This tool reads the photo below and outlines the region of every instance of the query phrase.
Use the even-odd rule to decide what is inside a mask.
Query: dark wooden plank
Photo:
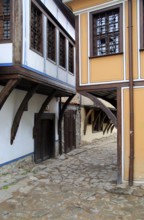
[[[117,89],[117,118],[118,122],[117,131],[117,165],[118,169],[117,178],[117,184],[121,184],[122,182],[122,133],[121,122],[122,118],[121,105],[121,89],[119,89],[121,88]]]
[[[18,84],[19,80],[17,79],[11,80],[13,79],[9,80],[0,93],[0,110],[2,108],[5,102],[12,91],[16,86]]]
[[[39,87],[38,83],[37,85],[35,85],[30,89],[32,90],[28,91],[21,104],[18,109],[14,119],[13,122],[11,130],[11,138],[10,142],[12,145],[15,138],[20,122],[21,118],[26,107],[29,101],[38,88]]]
[[[22,30],[23,24],[22,13],[23,15],[22,10],[22,1],[18,0],[14,0],[16,1],[12,1],[13,7],[13,34],[12,32],[13,36],[13,63],[17,64],[21,64],[22,62],[22,36],[23,32]]]
[[[73,98],[75,95],[71,95],[66,101],[63,106],[61,110],[60,110],[58,123],[58,127],[59,141],[59,153],[61,156],[62,152],[62,137],[61,126],[63,117],[66,109],[70,102]]]
[[[80,92],[80,94],[86,97],[87,97],[93,101],[95,105],[105,112],[109,119],[111,119],[111,120],[115,126],[116,128],[117,126],[117,118],[116,117],[109,108],[104,105],[96,96],[89,94],[91,93],[86,92],[82,91],[84,92]]]
[[[51,93],[46,99],[42,105],[40,109],[38,114],[37,115],[34,128],[33,131],[33,136],[35,137],[38,125],[42,115],[47,106],[50,102],[54,96],[55,96],[57,91],[55,90],[54,89]]]
[[[2,74],[3,78],[5,76],[3,75],[10,77],[10,74],[16,74],[23,79],[25,79],[34,83],[38,83],[42,85],[40,86],[46,86],[52,89],[56,89],[58,93],[60,91],[64,92],[65,97],[66,96],[70,96],[71,94],[75,94],[76,92],[75,88],[66,83],[64,83],[60,81],[50,77],[45,74],[40,74],[37,72],[35,72],[26,68],[27,67],[23,67],[20,65],[13,65],[15,66],[5,67],[0,67],[0,78]]]
[[[76,41],[76,88],[79,88],[80,81],[79,80],[79,16],[76,16],[75,19],[75,28],[76,32],[75,30],[76,37],[75,35]]]

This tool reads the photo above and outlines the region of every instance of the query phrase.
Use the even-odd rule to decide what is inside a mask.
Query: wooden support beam
[[[21,118],[26,107],[29,101],[38,88],[39,87],[38,83],[37,85],[35,85],[30,89],[32,90],[28,91],[21,104],[18,109],[14,119],[13,122],[11,130],[11,139],[10,141],[11,145],[12,145],[16,135],[20,122]]]
[[[19,81],[19,79],[10,79],[4,87],[0,93],[0,111],[8,97],[14,88],[15,88]]]
[[[68,105],[75,95],[71,95],[66,101],[63,106],[61,110],[59,115],[58,126],[59,141],[59,153],[61,156],[62,152],[62,136],[61,127],[62,121],[64,114],[65,111]]]
[[[117,126],[117,119],[116,117],[109,108],[104,105],[98,98],[91,94],[87,92],[83,91],[81,91],[80,94],[86,97],[87,97],[93,101],[95,105],[96,106],[98,107],[105,112],[105,113],[115,126],[116,128]]]
[[[40,109],[38,114],[37,115],[34,127],[33,132],[33,137],[35,137],[37,129],[38,123],[39,125],[39,120],[40,120],[43,113],[47,106],[56,94],[57,90],[53,90],[51,93],[46,99],[42,105]]]

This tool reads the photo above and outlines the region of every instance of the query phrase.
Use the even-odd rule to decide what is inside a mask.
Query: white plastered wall
[[[34,152],[34,141],[32,131],[33,133],[34,119],[34,114],[38,112],[42,104],[46,97],[47,96],[35,94],[31,99],[29,102],[28,107],[28,111],[25,111],[20,122],[20,124],[13,145],[10,145],[10,136],[12,123],[18,108],[26,93],[26,92],[18,90],[14,90],[9,96],[0,112],[0,144],[0,165],[19,158],[26,155]],[[53,99],[49,105],[50,107],[48,111],[56,114],[56,124],[57,124],[58,112],[58,104],[56,100],[57,99]],[[56,138],[58,138],[57,135],[57,126],[56,127]],[[0,87],[0,91],[1,91],[3,87],[1,85]]]
[[[12,61],[13,57],[12,43],[2,43],[4,44],[0,44],[0,51],[4,51],[1,53],[0,54],[0,64],[12,64],[13,60]]]

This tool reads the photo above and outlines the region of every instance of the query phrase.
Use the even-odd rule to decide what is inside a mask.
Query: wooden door
[[[37,163],[41,162],[45,160],[53,157],[55,152],[55,115],[53,114],[48,113],[44,113],[41,118],[37,127],[37,129],[35,139],[35,144],[34,157],[34,161]],[[38,115],[34,116],[37,117],[37,116]]]
[[[76,122],[75,118],[76,114],[75,111],[71,110],[70,110],[66,112],[64,116],[64,149],[65,153],[67,153],[71,151],[76,148]]]

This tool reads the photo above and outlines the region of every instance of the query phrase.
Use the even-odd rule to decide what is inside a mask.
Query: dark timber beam
[[[115,126],[116,128],[117,126],[117,119],[116,117],[109,108],[104,105],[98,98],[91,94],[87,92],[81,91],[80,94],[86,97],[87,97],[93,101],[95,105],[105,112],[105,113]]]
[[[0,111],[8,97],[14,88],[15,88],[19,81],[19,79],[13,79],[15,80],[10,79],[4,87],[0,93]]]
[[[57,90],[53,90],[51,93],[46,99],[42,105],[37,115],[34,127],[33,132],[33,137],[37,136],[36,135],[37,127],[41,118],[42,115],[47,106],[56,94]]]
[[[66,101],[63,106],[61,110],[60,110],[58,123],[58,127],[59,141],[59,153],[61,156],[62,152],[62,133],[61,129],[62,131],[61,127],[62,121],[64,114],[65,111],[68,105],[75,95],[71,95]]]
[[[13,122],[11,130],[11,139],[10,141],[11,145],[12,145],[16,135],[20,122],[22,116],[29,101],[38,88],[39,86],[40,85],[35,85],[30,89],[32,90],[28,91],[21,104],[18,109],[14,119]]]
[[[133,62],[134,58],[133,53],[134,55],[133,46],[133,2],[132,0],[128,0],[128,29],[129,47],[129,99],[130,123],[130,148],[129,165],[129,185],[131,186],[133,185],[134,177],[134,163],[135,151],[134,147],[135,143],[134,138],[135,138],[134,127],[135,129],[134,120],[134,85],[133,80],[134,82],[134,73]]]
[[[116,108],[117,108],[117,100],[112,99],[104,97],[101,96],[96,94],[96,97],[99,98],[100,98],[108,102]],[[93,95],[95,96],[94,93]]]

